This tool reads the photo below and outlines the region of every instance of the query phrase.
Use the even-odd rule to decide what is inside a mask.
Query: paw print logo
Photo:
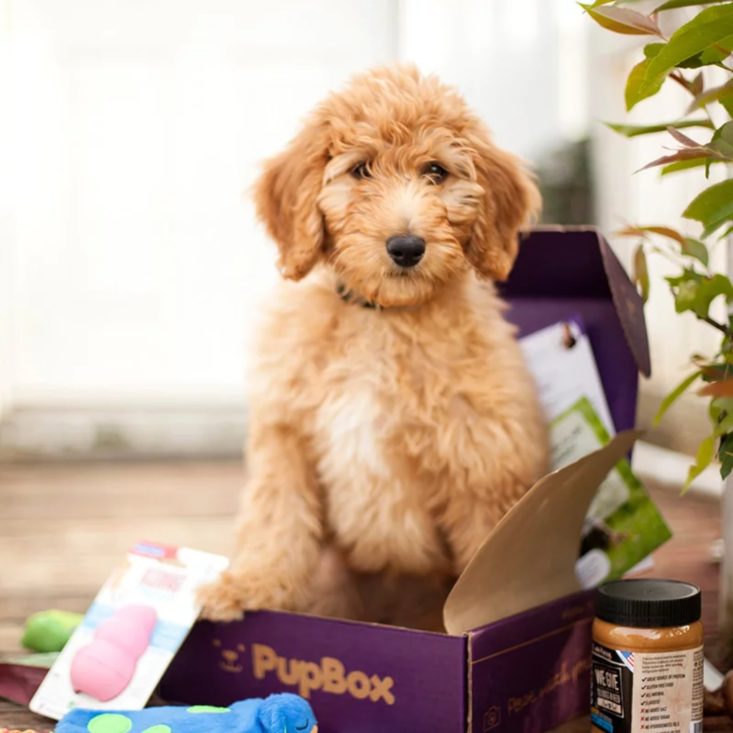
[[[484,732],[492,730],[499,726],[501,722],[501,709],[497,706],[491,706],[486,712],[484,716],[483,727]]]
[[[241,655],[245,652],[246,648],[244,644],[238,643],[234,649],[224,648],[220,639],[214,639],[212,643],[215,648],[219,649],[220,653],[219,667],[226,672],[235,673],[240,673],[243,669],[241,662]]]

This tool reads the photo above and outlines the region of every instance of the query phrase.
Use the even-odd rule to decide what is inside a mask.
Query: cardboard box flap
[[[643,301],[621,264],[604,238],[599,235],[599,246],[612,296],[627,342],[641,373],[646,377],[651,377],[651,364],[647,330],[643,313]]]
[[[507,281],[497,284],[500,293],[510,306],[506,317],[518,326],[521,336],[542,329],[559,321],[579,316],[586,327],[616,431],[632,428],[635,424],[638,372],[649,375],[650,363],[647,333],[643,315],[643,303],[616,256],[598,230],[592,227],[574,228],[546,227],[532,230],[521,244],[517,260]]]
[[[639,434],[636,430],[618,434],[608,445],[572,464],[540,479],[500,522],[471,560],[451,591],[444,607],[444,625],[449,634],[461,634],[581,590],[575,572],[583,521],[599,485],[618,461],[626,455]]]

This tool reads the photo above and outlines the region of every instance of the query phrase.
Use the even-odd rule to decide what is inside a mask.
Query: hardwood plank
[[[0,481],[3,519],[54,520],[96,518],[138,519],[142,515],[149,517],[188,516],[217,516],[235,513],[244,473],[239,461],[223,462],[180,462],[146,463],[37,464],[0,466]]]

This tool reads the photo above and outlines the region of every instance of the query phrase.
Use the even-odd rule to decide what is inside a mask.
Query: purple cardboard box
[[[496,528],[451,591],[444,610],[446,634],[267,611],[247,614],[243,621],[226,624],[198,622],[160,684],[160,695],[170,701],[225,705],[237,699],[283,691],[299,692],[313,703],[321,733],[482,733],[493,731],[540,733],[587,711],[590,658],[590,625],[593,614],[592,594],[579,591],[574,571],[582,522],[596,488],[615,463],[630,450],[636,435],[626,432],[595,453],[541,479]],[[580,314],[588,332],[617,431],[634,426],[638,372],[649,373],[648,347],[640,297],[607,244],[595,229],[545,229],[533,231],[523,244],[515,269],[500,291],[510,303],[509,317],[526,333]]]

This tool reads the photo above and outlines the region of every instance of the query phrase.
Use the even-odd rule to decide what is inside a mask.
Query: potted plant
[[[621,0],[598,0],[581,6],[594,21],[611,32],[646,37],[638,62],[628,74],[625,91],[626,110],[658,94],[665,83],[677,84],[686,91],[690,100],[677,119],[650,125],[612,124],[608,126],[627,137],[661,133],[668,148],[645,166],[663,176],[684,174],[692,169],[704,170],[706,180],[712,168],[723,175],[714,183],[707,179],[680,215],[689,222],[689,232],[655,222],[641,222],[623,229],[619,234],[639,239],[633,258],[634,278],[645,301],[650,287],[646,255],[652,251],[675,262],[675,273],[665,278],[672,292],[676,313],[690,313],[720,334],[719,348],[711,358],[690,353],[691,370],[688,376],[661,402],[656,420],[686,391],[695,388],[708,402],[710,430],[700,443],[685,484],[685,489],[716,457],[724,480],[733,470],[733,319],[730,308],[733,303],[733,284],[727,274],[714,271],[710,265],[710,248],[733,233],[733,179],[729,165],[733,162],[733,2],[689,0],[667,0],[647,14]],[[721,635],[729,644],[733,635],[733,486],[725,487],[723,503],[724,555],[721,576]],[[683,19],[677,9],[686,8]]]

